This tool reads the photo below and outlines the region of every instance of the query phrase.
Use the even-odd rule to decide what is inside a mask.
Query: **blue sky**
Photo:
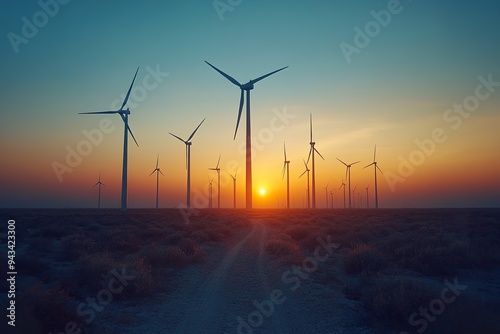
[[[9,32],[22,36],[23,16],[31,22],[42,8],[38,2],[1,0],[1,40],[3,96],[1,100],[0,153],[2,157],[0,206],[91,206],[95,195],[82,188],[84,184],[93,184],[100,170],[110,185],[105,202],[108,207],[117,206],[121,171],[122,125],[118,117],[112,119],[117,129],[60,183],[54,175],[51,162],[64,160],[66,145],[74,146],[83,139],[81,130],[97,128],[100,117],[77,115],[81,111],[107,110],[126,91],[137,66],[141,66],[138,78],[139,85],[151,69],[158,69],[167,74],[132,111],[130,125],[141,147],[130,147],[130,205],[139,207],[148,206],[152,197],[151,180],[139,178],[153,168],[157,152],[171,172],[164,182],[162,206],[175,206],[184,199],[183,147],[169,136],[169,131],[186,137],[203,118],[208,118],[193,144],[194,184],[202,189],[210,176],[206,170],[221,152],[223,161],[244,161],[236,148],[243,135],[232,141],[240,91],[205,64],[204,59],[244,82],[284,66],[290,68],[257,84],[252,94],[252,125],[255,136],[269,124],[273,111],[286,109],[296,116],[254,159],[254,185],[270,188],[278,204],[283,195],[283,184],[280,179],[282,142],[287,141],[292,159],[291,169],[296,177],[302,172],[301,161],[308,153],[308,114],[314,114],[317,147],[327,160],[318,165],[318,190],[328,183],[340,185],[344,170],[335,157],[369,162],[375,142],[379,145],[379,159],[387,171],[397,171],[399,156],[408,156],[414,149],[414,139],[425,137],[441,120],[444,111],[473,92],[479,77],[491,74],[499,82],[500,28],[498,1],[457,1],[403,0],[399,14],[392,15],[391,22],[348,62],[339,46],[342,42],[354,44],[355,26],[362,28],[374,19],[370,11],[385,10],[391,1],[242,1],[220,17],[212,1],[74,1],[59,6],[59,10],[16,54],[8,36]],[[495,92],[480,108],[411,178],[393,191],[381,185],[385,206],[498,206],[500,197],[500,179],[494,172],[500,165],[498,139],[500,92]],[[464,182],[462,169],[450,177],[448,171],[455,166],[470,166],[478,160],[482,162],[480,172],[485,179]],[[429,179],[446,179],[445,186],[455,185],[435,198],[438,191],[429,183],[429,196],[420,187],[418,199],[411,197],[413,189]],[[304,183],[294,176],[293,187],[297,203],[302,203]],[[361,186],[372,182],[370,173],[360,168],[356,173]],[[233,202],[226,196],[223,203]],[[471,196],[457,196],[465,192]]]

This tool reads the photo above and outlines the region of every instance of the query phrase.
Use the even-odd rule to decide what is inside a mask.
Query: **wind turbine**
[[[190,148],[192,144],[190,141],[204,121],[205,120],[204,118],[189,137],[187,140],[183,140],[183,139],[171,133],[170,134],[174,137],[178,139],[186,145],[186,158],[187,178],[187,208],[190,208],[190,156]]]
[[[106,185],[101,182],[101,174],[99,174],[98,182],[91,188],[96,188],[94,187],[98,186],[98,209],[100,209],[101,195],[101,185]]]
[[[345,185],[344,181],[342,177],[342,183],[339,188],[339,189],[343,187],[343,196],[344,210],[346,207],[346,198],[345,194],[346,190],[345,187],[346,189],[346,183]]]
[[[354,199],[354,207],[356,207],[356,204],[355,191],[357,187],[357,186],[356,184],[352,192],[352,196]]]
[[[372,165],[374,165],[374,169],[375,187],[375,208],[378,209],[378,197],[377,178],[377,169],[383,174],[382,170],[378,167],[376,159],[376,144],[374,150],[374,155],[373,162],[363,168],[366,168]]]
[[[213,183],[213,179],[209,179],[209,208],[211,209],[213,205],[212,204],[213,200],[212,193],[213,186],[212,188]]]
[[[308,162],[312,154],[312,208],[314,209],[316,208],[315,177],[315,153],[317,153],[324,161],[323,157],[315,147],[315,142],[313,142],[312,123],[312,114],[310,114],[310,145],[311,145],[307,162]]]
[[[241,84],[236,80],[227,74],[223,72],[211,64],[205,61],[208,65],[218,72],[232,83],[240,88],[241,92],[239,108],[236,127],[233,139],[234,140],[236,136],[244,104],[244,92],[246,91],[246,166],[246,209],[252,209],[252,175],[251,146],[251,132],[250,109],[250,91],[254,88],[254,84],[262,80],[267,77],[272,75],[287,68],[288,66],[284,67],[252,80],[251,80],[245,84]]]
[[[230,174],[230,175],[233,180],[233,208],[236,208],[236,183],[237,169],[234,176]]]
[[[345,208],[345,190],[346,184],[344,182],[344,178],[342,178],[342,183],[339,188],[339,189],[343,187],[344,187],[344,210]]]
[[[351,166],[360,162],[360,161],[355,162],[350,164],[347,164],[341,160],[337,158],[340,162],[346,166],[346,179],[348,176],[348,181],[349,199],[349,208],[351,208],[351,176],[350,172]]]
[[[284,163],[282,173],[282,180],[284,177],[285,173],[285,169],[286,167],[287,183],[287,209],[290,209],[290,205],[289,188],[289,165],[290,161],[288,160],[287,159],[285,142],[284,145]]]
[[[369,197],[368,195],[369,185],[365,188],[366,190],[366,207],[369,208]]]
[[[334,195],[334,191],[332,190],[330,191],[331,201],[331,207],[333,210],[334,206],[334,202],[332,201],[334,201],[333,197]]]
[[[159,180],[159,174],[162,174],[164,177],[164,174],[163,174],[158,166],[159,160],[159,153],[157,157],[156,165],[155,169],[151,172],[149,176],[154,175],[152,174],[156,173],[156,209],[158,209],[158,198]]]
[[[221,155],[219,155],[219,158],[217,164],[215,168],[209,168],[209,170],[212,170],[217,172],[218,178],[218,209],[220,209],[220,170],[219,166],[220,160]]]
[[[299,178],[303,176],[306,172],[307,174],[307,186],[306,190],[307,200],[307,207],[309,210],[310,206],[310,193],[309,188],[310,190],[310,184],[309,173],[310,171],[304,159],[303,161],[305,166],[305,170],[299,177]]]
[[[121,209],[126,211],[127,207],[127,175],[128,153],[128,136],[127,132],[129,132],[137,146],[139,146],[128,124],[128,117],[130,113],[129,107],[125,110],[124,108],[127,103],[134,83],[139,69],[139,66],[136,71],[132,82],[127,93],[120,109],[116,111],[85,112],[79,113],[80,114],[119,114],[124,122],[124,141],[123,156],[122,179]]]
[[[328,185],[323,189],[325,189],[325,204],[326,206],[324,207],[328,208],[328,186],[330,184],[326,184]]]

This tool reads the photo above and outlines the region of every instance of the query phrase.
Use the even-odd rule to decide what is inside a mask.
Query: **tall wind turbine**
[[[256,79],[251,80],[245,84],[241,84],[232,77],[225,73],[206,61],[205,61],[208,65],[218,72],[232,83],[240,88],[241,92],[239,108],[236,127],[233,139],[234,140],[236,136],[244,104],[244,93],[246,90],[246,162],[246,209],[252,209],[252,173],[251,150],[251,132],[250,109],[250,91],[254,88],[254,84],[262,80],[267,77],[272,75],[287,68],[288,66],[279,69],[262,76]]]
[[[101,174],[99,174],[98,182],[91,188],[96,188],[94,187],[98,186],[98,209],[100,209],[101,197],[101,185],[105,185],[101,182]]]
[[[151,172],[149,176],[154,175],[152,174],[156,173],[156,209],[158,209],[158,198],[159,180],[159,174],[162,174],[164,177],[164,175],[161,171],[158,165],[159,161],[159,153],[157,157],[156,165],[155,169]]]
[[[217,164],[215,168],[209,168],[209,170],[212,170],[217,172],[218,178],[218,209],[220,209],[220,170],[219,166],[220,160],[221,155],[219,155],[219,158]]]
[[[315,147],[315,142],[313,142],[312,121],[312,114],[310,114],[310,149],[308,158],[307,162],[309,162],[312,154],[312,208],[314,209],[316,208],[316,204],[315,179],[315,153],[317,153],[324,161],[323,157]]]
[[[236,183],[237,169],[234,176],[230,174],[230,175],[233,180],[233,208],[236,208]]]
[[[289,188],[289,165],[290,161],[288,160],[287,159],[285,142],[284,145],[284,163],[282,173],[282,180],[284,177],[285,173],[285,169],[286,167],[287,183],[287,209],[290,209],[290,205]]]
[[[299,178],[303,176],[306,172],[307,174],[307,186],[306,190],[307,200],[307,206],[308,210],[311,206],[310,205],[310,184],[309,173],[310,171],[304,159],[303,161],[305,166],[305,170],[299,177]]]
[[[190,148],[192,144],[190,141],[204,121],[205,120],[204,118],[189,137],[187,140],[183,140],[183,139],[171,133],[170,134],[174,137],[178,139],[186,145],[186,158],[187,178],[187,208],[190,208],[190,155]]]
[[[346,166],[346,179],[348,176],[348,182],[349,200],[349,208],[351,208],[351,176],[350,169],[351,171],[351,166],[360,162],[360,161],[355,162],[350,164],[347,164],[341,160],[337,158],[340,162]]]
[[[123,156],[122,179],[121,209],[126,211],[127,207],[127,176],[128,154],[128,132],[129,132],[137,146],[139,146],[128,124],[128,117],[130,113],[129,107],[125,110],[124,108],[127,103],[134,83],[139,69],[139,66],[135,73],[134,77],[120,109],[116,111],[85,112],[79,113],[80,114],[119,114],[124,122],[124,141]]]
[[[346,183],[345,185],[344,181],[342,177],[342,183],[339,188],[339,189],[343,187],[343,196],[344,210],[346,207],[346,195],[345,197],[346,189]]]
[[[376,159],[376,144],[374,150],[374,155],[373,162],[363,168],[366,168],[372,165],[374,166],[374,170],[375,188],[375,208],[378,209],[378,197],[377,178],[377,169],[383,174],[382,170],[378,167]]]

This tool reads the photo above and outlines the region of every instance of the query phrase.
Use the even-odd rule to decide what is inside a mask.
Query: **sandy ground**
[[[108,312],[97,319],[94,329],[99,332],[134,333],[310,333],[377,333],[381,332],[364,325],[365,312],[358,303],[345,298],[340,283],[337,289],[328,288],[314,281],[314,271],[309,278],[301,278],[296,275],[288,275],[295,281],[284,283],[281,277],[286,270],[290,270],[291,266],[278,265],[268,257],[263,250],[270,231],[263,220],[252,220],[251,229],[242,231],[228,247],[221,247],[211,251],[211,256],[205,265],[187,268],[177,279],[178,284],[173,292],[166,295],[158,295],[147,305],[114,305],[117,309],[123,309],[120,313]],[[279,305],[270,302],[272,291],[281,290],[280,298],[275,298]],[[124,314],[134,318],[130,322],[112,318],[125,316]],[[122,326],[109,326],[105,324],[118,324],[125,322]],[[263,305],[260,312],[255,303]]]

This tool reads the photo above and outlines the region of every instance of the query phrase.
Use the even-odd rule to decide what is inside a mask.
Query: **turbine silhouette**
[[[186,158],[187,178],[187,208],[191,208],[190,201],[190,148],[192,144],[190,141],[193,137],[199,128],[205,120],[204,118],[189,137],[187,140],[184,140],[178,136],[171,133],[170,134],[182,142],[186,145]]]
[[[325,189],[325,208],[328,208],[328,186],[330,184],[326,184],[328,185],[323,189]]]
[[[324,161],[323,157],[315,147],[315,142],[313,142],[312,121],[312,114],[310,114],[310,148],[309,155],[307,161],[308,164],[310,159],[312,155],[312,208],[315,209],[316,207],[316,201],[315,182],[315,153],[317,153]]]
[[[369,185],[365,188],[366,190],[366,207],[369,208],[369,197],[368,195]]]
[[[287,182],[287,209],[290,209],[290,205],[289,186],[289,165],[290,161],[287,160],[286,149],[285,142],[284,144],[284,163],[282,173],[282,179],[283,179],[285,174],[285,170],[286,168]]]
[[[230,175],[233,180],[233,208],[236,208],[236,183],[237,169],[234,176],[230,174]]]
[[[377,169],[383,174],[382,170],[378,167],[376,159],[376,144],[374,150],[374,155],[373,162],[362,168],[366,168],[372,165],[374,166],[374,173],[375,191],[374,189],[375,195],[375,208],[378,209],[378,197],[377,178]]]
[[[219,155],[219,158],[217,164],[215,168],[209,168],[209,170],[212,170],[217,172],[218,180],[218,209],[220,209],[220,170],[219,166],[220,160],[221,155]]]
[[[123,109],[127,103],[134,83],[139,69],[139,66],[135,73],[134,77],[120,109],[116,111],[85,112],[78,113],[80,114],[119,114],[124,122],[124,141],[123,156],[122,179],[121,209],[124,211],[127,209],[127,179],[128,157],[128,132],[129,132],[137,146],[139,146],[128,124],[128,117],[130,114],[129,108]]]
[[[341,160],[337,158],[340,162],[346,166],[346,179],[348,176],[348,181],[349,199],[349,208],[351,208],[351,175],[350,170],[351,172],[351,166],[360,162],[360,161],[355,162],[350,164],[347,164]]]
[[[233,139],[234,140],[236,136],[243,108],[245,91],[246,91],[246,162],[246,209],[252,209],[252,176],[251,141],[251,133],[250,110],[250,91],[254,88],[254,84],[274,74],[287,68],[288,66],[284,67],[252,80],[251,80],[245,84],[241,84],[235,79],[214,66],[206,61],[207,64],[223,76],[232,83],[240,88],[241,92],[238,116],[237,119],[236,127]]]
[[[345,187],[346,189],[346,183],[345,185],[344,181],[342,177],[342,183],[339,188],[339,189],[343,187],[343,196],[344,210],[346,207],[346,198],[345,194],[346,190]]]
[[[159,161],[159,153],[157,157],[156,165],[155,169],[151,172],[149,176],[154,175],[152,174],[156,173],[156,209],[158,209],[158,198],[159,180],[159,174],[164,175],[161,171],[158,165]]]
[[[299,178],[303,176],[306,172],[307,174],[307,186],[306,190],[307,200],[307,206],[308,210],[311,206],[310,205],[310,190],[309,192],[310,186],[310,182],[309,173],[310,171],[304,159],[303,161],[305,166],[305,170],[299,177]]]
[[[106,185],[101,182],[101,174],[99,174],[98,182],[91,188],[96,188],[94,187],[98,186],[98,209],[100,209],[101,205],[100,206],[101,200],[101,185]]]

